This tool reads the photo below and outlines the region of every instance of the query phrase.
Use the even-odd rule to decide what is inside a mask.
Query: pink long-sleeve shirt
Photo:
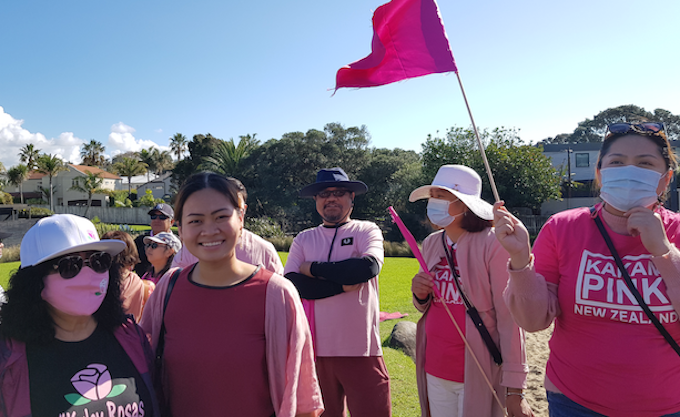
[[[501,368],[495,364],[484,342],[470,318],[466,316],[465,335],[484,372],[493,385],[499,397],[504,402],[505,387],[526,388],[526,381],[529,369],[527,364],[524,333],[512,319],[502,296],[508,281],[507,263],[510,256],[496,239],[492,227],[478,233],[464,233],[457,241],[456,257],[460,273],[462,285],[469,299],[477,309],[492,338],[499,348],[503,359]],[[504,415],[504,411],[495,401],[491,391],[468,351],[465,355],[464,408],[463,415],[499,417]],[[426,356],[420,353],[426,350],[427,336],[425,331],[430,303],[420,305],[414,298],[414,306],[425,313],[419,321],[417,331],[416,362],[417,378],[422,416],[429,417],[429,405],[427,399],[427,387],[425,369]],[[441,239],[442,230],[429,235],[423,243],[422,252],[429,269],[433,268],[445,254]]]
[[[547,328],[555,319],[555,329],[550,342],[550,354],[546,371],[546,389],[563,393],[572,400],[598,413],[623,417],[653,417],[680,411],[680,358],[646,316],[630,293],[587,207],[561,212],[552,217],[541,231],[533,247],[534,262],[522,270],[510,272],[511,278],[505,296],[514,318],[526,330],[535,331]],[[657,208],[669,240],[674,246],[670,253],[663,256],[652,256],[643,246],[640,238],[616,233],[607,224],[608,213],[604,213],[606,228],[634,283],[651,309],[675,340],[680,341],[680,323],[677,318],[680,307],[680,251],[675,247],[680,241],[680,214]]]

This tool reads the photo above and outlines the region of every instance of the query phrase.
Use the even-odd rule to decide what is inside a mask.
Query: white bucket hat
[[[56,214],[40,220],[26,232],[21,242],[20,254],[21,268],[33,266],[69,253],[88,251],[100,251],[108,253],[113,256],[124,250],[126,246],[125,242],[118,240],[100,240],[96,228],[88,219],[70,214]]]
[[[421,199],[430,198],[432,189],[442,189],[451,192],[471,210],[477,216],[485,220],[493,220],[493,206],[487,202],[481,199],[481,191],[482,185],[480,176],[472,169],[466,166],[460,165],[445,165],[440,167],[431,185],[422,186],[412,191],[409,197],[409,202],[414,202]]]
[[[182,244],[180,240],[177,236],[172,233],[165,232],[161,232],[153,236],[147,236],[143,238],[144,243],[152,242],[151,241],[166,245],[171,248],[177,253],[181,250]]]

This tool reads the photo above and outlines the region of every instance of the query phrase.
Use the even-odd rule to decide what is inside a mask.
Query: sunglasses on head
[[[149,217],[153,220],[157,219],[164,220],[168,219],[169,217],[165,215],[159,214],[153,214]]]
[[[82,270],[83,266],[88,266],[95,272],[100,274],[108,271],[112,264],[112,257],[109,253],[103,252],[95,252],[85,259],[80,255],[73,255],[65,256],[54,261],[53,267],[60,275],[63,279],[69,279],[75,277]]]
[[[620,123],[615,123],[607,125],[607,131],[609,132],[606,137],[613,135],[623,135],[632,132],[638,134],[649,135],[653,135],[665,130],[663,123],[652,122],[634,123],[628,123],[622,122]]]
[[[144,246],[146,248],[156,249],[157,248],[160,246],[165,246],[165,245],[157,243],[158,242],[152,242],[150,243],[145,243]]]
[[[325,190],[315,194],[319,197],[323,198],[327,198],[331,196],[332,195],[336,197],[341,197],[350,192],[348,191],[350,190],[342,189],[340,190],[335,190],[331,191]]]

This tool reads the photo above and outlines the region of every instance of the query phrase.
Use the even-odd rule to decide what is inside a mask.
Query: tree
[[[181,160],[182,154],[186,151],[187,147],[187,140],[186,136],[180,133],[176,133],[173,137],[170,138],[170,145],[171,149],[176,155],[178,161]]]
[[[155,164],[155,160],[153,152],[155,148],[152,147],[148,149],[143,149],[137,153],[139,160],[147,165],[148,169],[146,173],[147,175],[147,182],[150,181],[150,172],[156,170]]]
[[[21,162],[26,164],[30,172],[36,168],[36,162],[40,155],[40,150],[35,148],[34,144],[26,144],[24,147],[20,148],[20,154],[19,154]]]
[[[145,173],[148,167],[145,163],[142,162],[137,159],[125,157],[122,161],[113,164],[112,168],[116,174],[123,176],[128,178],[128,196],[130,199],[131,191],[131,177]]]
[[[94,173],[90,171],[85,171],[86,176],[75,178],[73,185],[70,190],[78,191],[87,194],[87,207],[83,217],[87,217],[87,214],[92,203],[92,198],[93,194],[102,194],[108,192],[102,188],[104,181],[100,173]]]
[[[59,172],[66,171],[69,169],[60,158],[55,155],[47,154],[41,154],[36,161],[37,171],[49,176],[49,198],[50,210],[54,212],[53,191],[53,177],[57,176]]]
[[[80,153],[82,160],[82,165],[102,167],[106,163],[106,159],[104,155],[105,148],[103,144],[93,139],[89,143],[83,144]]]
[[[9,183],[19,187],[20,191],[20,203],[24,205],[23,188],[23,182],[27,180],[29,176],[29,171],[27,165],[23,164],[19,164],[9,169],[7,173]]]
[[[170,152],[166,150],[162,151],[158,150],[157,148],[153,148],[152,155],[153,163],[157,175],[160,176],[166,171],[170,169],[174,166]]]
[[[172,170],[172,181],[174,190],[178,190],[187,178],[194,173],[200,171],[200,166],[204,163],[204,159],[209,156],[215,155],[220,140],[208,133],[207,135],[200,134],[194,135],[192,141],[188,143],[189,156],[177,162]]]
[[[607,125],[620,122],[637,123],[647,121],[655,121],[664,123],[666,128],[666,132],[670,140],[680,139],[680,116],[674,115],[668,111],[660,108],[654,110],[654,112],[648,112],[643,108],[633,105],[624,105],[618,107],[606,109],[593,117],[593,119],[587,119],[579,123],[573,133],[569,134],[560,134],[552,138],[547,138],[542,142],[551,144],[566,143],[601,142],[606,134]]]
[[[342,167],[351,179],[355,179],[369,161],[369,135],[366,126],[345,128],[337,123],[326,124],[323,132],[312,128],[305,133],[299,132],[285,133],[280,140],[271,139],[252,151],[242,164],[241,178],[249,193],[250,208],[256,216],[272,217],[283,226],[286,231],[296,231],[320,220],[311,199],[298,199],[298,191],[304,186],[314,181],[317,171],[322,168]]]
[[[497,128],[492,131],[484,130],[479,133],[486,147],[486,153],[499,194],[508,207],[528,207],[538,211],[542,202],[559,197],[560,176],[552,166],[549,158],[542,154],[542,148],[523,144],[515,131],[502,128]],[[459,164],[469,166],[481,176],[483,185],[482,197],[488,201],[494,200],[473,130],[454,127],[447,132],[446,138],[428,138],[422,146],[423,170],[427,183],[431,182],[440,166],[447,164]]]
[[[249,134],[244,136],[240,136],[240,141],[236,146],[232,137],[229,141],[220,140],[214,156],[207,156],[201,166],[201,169],[209,170],[227,176],[237,177],[241,176],[240,166],[243,160],[253,152],[259,145],[259,141],[255,139],[256,134],[251,135]]]

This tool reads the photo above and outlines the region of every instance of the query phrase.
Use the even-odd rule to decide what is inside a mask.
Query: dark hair
[[[481,218],[474,213],[468,209],[464,214],[464,216],[461,222],[461,228],[471,233],[475,233],[480,232],[488,228],[493,227],[494,224],[492,220],[486,220]]]
[[[190,195],[198,191],[205,189],[212,189],[226,196],[235,207],[243,208],[247,194],[244,185],[238,180],[231,177],[227,177],[211,172],[200,172],[190,176],[182,186],[178,193],[175,205],[176,220],[181,226],[183,211],[183,207]]]
[[[121,252],[113,257],[113,263],[120,269],[136,265],[141,261],[135,244],[131,236],[127,232],[121,231],[108,231],[101,238],[101,240],[109,239],[125,241],[127,247]]]
[[[26,343],[34,343],[45,344],[51,342],[55,336],[54,322],[48,310],[48,303],[42,299],[41,293],[44,288],[44,279],[52,270],[52,260],[37,265],[19,269],[10,278],[9,287],[6,293],[7,301],[0,309],[0,327],[3,337],[10,338]],[[107,330],[112,331],[127,320],[122,306],[120,284],[120,272],[113,267],[109,272],[109,280],[107,293],[100,307],[93,315],[99,325]]]

